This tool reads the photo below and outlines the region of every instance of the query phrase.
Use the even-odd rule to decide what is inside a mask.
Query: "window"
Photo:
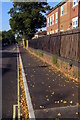
[[[47,32],[47,35],[49,35],[49,32]]]
[[[51,20],[51,15],[50,17],[50,27],[52,23]]]
[[[56,12],[55,15],[55,23],[57,23],[58,19],[58,12]]]
[[[63,16],[63,6],[61,6],[61,16]]]
[[[48,20],[47,25],[49,28],[49,18],[46,20]]]
[[[56,29],[55,32],[56,34],[58,31],[58,29]]]
[[[53,16],[51,16],[51,26],[53,21]]]
[[[52,30],[53,35],[54,34],[54,30]]]
[[[74,8],[77,4],[78,6],[78,0],[73,0],[73,6]]]
[[[50,34],[52,34],[52,31],[50,31]]]
[[[73,28],[77,28],[78,24],[78,17],[74,18],[73,17],[72,22]]]
[[[54,25],[54,13],[52,16],[53,19],[52,20],[52,25]]]

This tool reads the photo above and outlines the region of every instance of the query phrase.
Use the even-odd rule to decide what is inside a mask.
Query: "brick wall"
[[[59,30],[56,32],[64,31],[68,30],[73,29],[73,21],[72,23],[73,18],[79,17],[77,18],[79,18],[78,22],[77,20],[78,24],[77,26],[80,27],[80,1],[79,0],[78,5],[74,6],[73,7],[73,2],[72,2],[69,0],[68,1],[61,4],[57,6],[55,6],[55,7],[51,12],[47,14],[47,19],[51,17],[49,16],[53,16],[52,15],[56,13],[54,12],[58,12],[58,23],[50,26],[51,25],[47,26],[47,31],[49,34],[51,30],[54,30],[54,34],[56,29]],[[63,5],[63,15],[61,15],[61,8]]]
[[[49,14],[47,16],[47,21],[49,17],[49,24],[50,22],[50,15],[51,17],[54,13],[54,24],[50,26],[50,23],[48,27],[47,25],[47,33],[48,31],[50,35],[50,32],[54,30],[54,34],[56,29],[57,31],[59,28],[58,29],[59,25],[58,27],[59,17],[57,23],[55,25],[55,13],[58,12],[58,14],[59,14],[58,10],[59,8],[57,8]],[[48,25],[48,20],[47,23]],[[58,15],[58,16],[59,16],[59,15]]]
[[[57,54],[57,55],[62,57],[71,59],[76,61],[80,61],[80,52],[79,54],[80,48],[80,28],[76,28],[78,29],[75,29],[68,31],[57,33],[52,35],[44,36],[46,37],[41,37],[37,39],[31,40],[29,40],[29,46],[34,48],[36,49],[40,49],[44,51],[51,52],[49,53]]]

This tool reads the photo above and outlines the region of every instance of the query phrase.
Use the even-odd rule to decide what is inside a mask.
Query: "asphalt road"
[[[2,119],[7,119],[11,118],[12,120],[13,114],[13,105],[16,104],[17,104],[17,54],[15,45],[13,45],[8,47],[2,51]]]
[[[78,120],[79,114],[79,109],[78,104],[80,104],[80,98],[79,100],[80,92],[80,85],[74,81],[64,76],[64,74],[63,74],[50,66],[34,56],[27,51],[21,47],[20,46],[20,51],[23,63],[25,73],[28,86],[31,98],[32,103],[36,118],[57,118],[59,112],[59,117],[63,118],[63,119],[64,120],[64,118],[68,118],[72,118],[72,120]]]

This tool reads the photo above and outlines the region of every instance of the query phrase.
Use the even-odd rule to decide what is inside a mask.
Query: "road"
[[[16,47],[17,46],[13,45],[8,47],[2,51],[2,119],[8,119],[13,117],[13,105],[16,104],[17,104],[17,56]]]

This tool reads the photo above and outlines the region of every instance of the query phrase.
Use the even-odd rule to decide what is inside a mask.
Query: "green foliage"
[[[60,64],[56,63],[56,66],[59,67],[59,65]]]
[[[62,59],[60,63],[62,67],[63,64],[63,60]]]
[[[74,71],[73,74],[77,79],[78,76],[78,72],[76,71]]]
[[[36,55],[38,55],[38,52],[35,52]]]
[[[38,56],[43,57],[44,54],[42,50],[42,52],[38,51],[34,53],[36,53],[36,55],[40,55]]]
[[[42,52],[41,51],[40,56],[43,57],[44,53]]]
[[[17,35],[16,39],[17,43],[20,43],[22,41],[22,37],[18,35]]]
[[[3,46],[10,44],[15,43],[15,37],[11,30],[7,31],[2,31],[2,46]]]
[[[24,36],[22,37],[25,37],[26,34],[26,39],[30,39],[34,34],[37,30],[39,28],[45,27],[46,25],[46,17],[43,15],[47,12],[45,11],[50,9],[50,6],[45,2],[15,2],[14,1],[13,6],[10,10],[9,13],[11,17],[10,20],[10,24],[11,28],[14,32],[16,34],[18,33]]]
[[[73,64],[72,61],[69,61],[69,65],[71,68]]]
[[[57,55],[53,55],[52,58],[54,64],[57,64]]]

